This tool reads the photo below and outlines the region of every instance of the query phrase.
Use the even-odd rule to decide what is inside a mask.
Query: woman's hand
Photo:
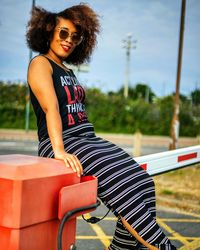
[[[83,173],[83,168],[79,160],[75,155],[64,152],[59,152],[54,154],[55,159],[62,160],[65,162],[66,167],[71,167],[73,171],[77,173],[78,177],[80,177]]]

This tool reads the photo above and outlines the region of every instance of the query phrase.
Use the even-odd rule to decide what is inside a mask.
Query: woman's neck
[[[54,51],[49,50],[48,53],[45,54],[46,58],[47,57],[53,61],[58,65],[64,69],[65,71],[69,71],[69,68],[65,65],[63,64],[63,60],[57,56],[55,55],[56,54],[52,52]]]
[[[46,55],[48,57],[54,61],[58,64],[63,65],[63,60],[59,57],[50,49],[49,50]]]

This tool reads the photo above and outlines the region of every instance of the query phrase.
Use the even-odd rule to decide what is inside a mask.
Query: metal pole
[[[130,72],[129,74],[130,70],[130,54],[131,42],[130,38],[131,40],[131,36],[128,36],[126,51],[126,70],[125,77],[124,92],[124,97],[127,98],[128,96],[129,80]]]
[[[182,0],[181,13],[180,27],[179,42],[178,61],[177,69],[176,86],[176,91],[174,101],[174,112],[171,124],[170,135],[170,143],[169,148],[170,150],[175,149],[177,148],[179,133],[179,102],[180,82],[181,72],[182,58],[183,42],[184,36],[184,32],[185,14],[186,0]]]
[[[25,120],[25,131],[27,132],[29,131],[30,115],[30,93],[28,85],[26,88],[26,105]],[[30,48],[29,53],[29,62],[32,58],[32,51]],[[34,8],[35,4],[35,0],[32,0],[32,9]]]
[[[127,39],[122,41],[125,43],[124,47],[126,50],[126,69],[125,74],[124,91],[124,97],[127,98],[128,98],[129,85],[130,69],[130,51],[132,48],[134,49],[136,48],[135,46],[133,47],[132,44],[132,43],[136,43],[136,41],[132,41],[132,35],[130,34],[128,34]]]

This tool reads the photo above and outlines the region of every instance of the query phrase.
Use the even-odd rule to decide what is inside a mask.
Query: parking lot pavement
[[[187,214],[170,211],[164,209],[160,210],[160,208],[157,213],[157,220],[159,224],[163,229],[165,233],[176,247],[180,250],[195,250],[200,249],[200,215],[192,214]],[[107,217],[98,223],[96,224],[90,224],[86,222],[80,217],[78,218],[77,225],[77,243],[76,241],[77,250],[103,250],[109,245],[112,240],[112,236],[115,230],[116,218],[110,212]],[[96,216],[101,217],[108,211],[102,204],[92,215]]]

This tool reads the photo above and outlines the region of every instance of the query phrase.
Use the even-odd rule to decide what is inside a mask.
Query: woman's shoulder
[[[43,64],[49,64],[48,60],[45,56],[41,55],[36,55],[38,56],[33,57],[30,62],[30,64],[38,64],[43,63],[41,64],[45,63]]]
[[[33,57],[30,62],[29,65],[29,70],[35,68],[47,69],[52,71],[52,68],[48,60],[45,56],[41,55],[36,55],[38,56]]]

